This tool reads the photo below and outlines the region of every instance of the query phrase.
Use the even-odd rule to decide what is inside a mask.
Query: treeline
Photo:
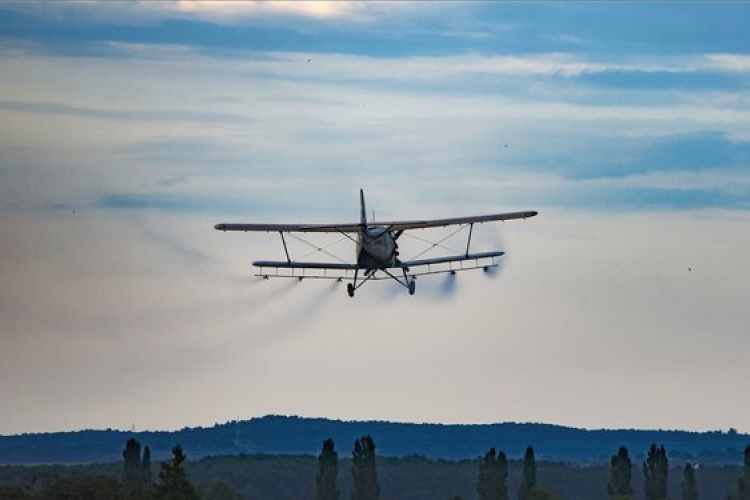
[[[40,488],[35,488],[35,480],[30,484],[0,485],[0,499],[6,500],[182,500],[221,499],[224,491],[234,492],[229,485],[218,482],[220,496],[215,496],[215,490],[210,490],[203,496],[189,479],[185,466],[187,457],[179,444],[172,449],[172,459],[161,463],[157,482],[152,482],[152,469],[150,459],[150,451],[147,446],[141,454],[141,445],[134,439],[129,439],[123,452],[122,479],[108,475],[73,475],[55,478],[44,482]],[[243,497],[237,492],[233,498],[238,499]]]
[[[521,459],[528,443],[545,443],[538,453],[539,459],[587,464],[607,463],[613,450],[625,445],[638,460],[642,460],[651,443],[662,443],[668,448],[673,462],[730,465],[739,465],[743,449],[750,437],[735,430],[706,432],[647,430],[586,430],[546,424],[508,423],[468,425],[418,424],[349,421],[283,416],[267,416],[250,420],[228,422],[209,427],[187,428],[172,432],[143,431],[135,434],[136,439],[149,444],[153,460],[168,459],[174,443],[181,443],[193,459],[216,455],[267,454],[315,455],[320,443],[329,437],[338,443],[351,443],[360,436],[368,434],[377,436],[380,456],[401,457],[417,454],[430,458],[456,460],[476,458],[486,452],[486,443],[493,443],[497,448],[506,450],[509,459]],[[0,436],[0,464],[87,463],[113,462],[119,459],[118,448],[135,433],[108,429],[7,436]]]
[[[171,458],[157,465],[151,464],[151,451],[132,438],[126,442],[120,463],[72,466],[0,466],[0,499],[15,500],[159,500],[163,499],[208,500],[436,500],[641,500],[750,500],[750,445],[745,448],[742,466],[697,466],[691,463],[670,465],[666,447],[653,444],[646,450],[643,461],[634,460],[626,447],[621,447],[607,465],[583,466],[538,460],[533,447],[527,447],[521,460],[510,460],[504,451],[491,448],[479,458],[459,461],[433,460],[417,456],[398,458],[378,457],[373,437],[366,435],[355,440],[351,453],[340,459],[333,439],[325,439],[317,456],[246,455],[208,457],[189,463],[181,446],[174,446]]]

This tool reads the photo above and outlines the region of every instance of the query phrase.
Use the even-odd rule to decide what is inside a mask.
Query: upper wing
[[[538,215],[537,211],[524,211],[520,212],[514,212],[462,217],[438,219],[382,222],[377,222],[377,226],[383,226],[395,231],[402,230],[421,229],[454,225],[479,223],[529,218]],[[326,232],[355,233],[359,231],[362,225],[358,223],[336,224],[270,224],[220,223],[215,225],[215,230],[226,231],[233,231],[290,232]]]
[[[493,221],[500,221],[529,218],[538,215],[537,211],[524,211],[520,212],[514,212],[462,217],[425,220],[397,221],[389,222],[378,222],[378,226],[384,226],[388,227],[392,230],[400,230],[421,229],[454,225],[481,223]]]
[[[326,232],[331,233],[335,232],[344,233],[355,233],[359,231],[360,227],[360,223],[342,224],[269,224],[257,223],[253,224],[241,223],[219,223],[214,226],[215,229],[221,231],[242,231],[247,232],[251,231],[270,232]]]

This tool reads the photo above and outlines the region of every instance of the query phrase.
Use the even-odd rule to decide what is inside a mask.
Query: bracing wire
[[[299,260],[302,260],[308,257],[317,253],[322,253],[342,263],[347,263],[347,261],[336,255],[328,251],[327,248],[337,245],[348,238],[346,235],[336,241],[322,247],[320,247],[303,238],[292,232],[288,233],[291,237],[313,249],[314,250],[302,256]]]
[[[452,232],[443,238],[435,242],[417,236],[412,234],[406,233],[405,234],[410,237],[420,241],[431,246],[413,256],[412,259],[416,259],[422,256],[428,252],[436,248],[440,248],[447,251],[455,253],[461,253],[461,252],[443,245],[445,241],[451,238],[469,226],[469,224],[464,224],[459,226],[456,230]]]

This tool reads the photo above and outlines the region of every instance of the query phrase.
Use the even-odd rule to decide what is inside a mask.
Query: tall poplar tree
[[[134,490],[140,483],[144,481],[141,454],[141,445],[136,439],[131,438],[127,440],[125,449],[123,451],[124,466],[123,479],[124,484],[127,490]]]
[[[744,465],[742,474],[738,480],[739,492],[738,496],[738,500],[750,500],[750,445],[747,445],[744,451]]]
[[[353,490],[351,496],[351,500],[379,500],[380,490],[377,477],[377,473],[375,457],[375,445],[373,439],[368,435],[356,440],[354,445],[352,469],[353,483]]]
[[[126,446],[123,451],[124,467],[123,480],[125,487],[128,491],[133,491],[151,483],[151,460],[149,447],[145,447],[141,457],[141,445],[136,439],[131,438],[126,442]]]
[[[337,484],[338,460],[338,454],[335,450],[335,445],[333,440],[330,438],[324,441],[322,449],[318,459],[318,471],[316,477],[316,500],[339,500],[339,492]]]
[[[521,485],[519,489],[519,500],[530,500],[532,491],[536,485],[536,470],[537,470],[534,452],[533,448],[529,446],[526,450],[523,462],[523,475]]]
[[[147,445],[143,450],[142,467],[142,478],[143,482],[150,484],[152,480],[151,461],[151,454],[150,449]]]
[[[694,467],[689,463],[687,463],[684,468],[683,472],[682,489],[682,500],[698,500],[698,493]]]
[[[496,453],[495,449],[491,448],[480,463],[477,485],[478,500],[508,500],[508,494],[507,479],[508,473],[507,458],[504,452]]]
[[[626,447],[619,447],[618,454],[611,457],[611,463],[610,480],[607,486],[608,493],[610,497],[633,497],[633,491],[631,486],[632,468],[632,462],[630,458]]]
[[[659,448],[654,442],[650,448],[646,460],[643,465],[644,481],[644,487],[646,500],[662,500],[668,498],[668,487],[667,483],[668,473],[668,463],[666,451],[663,445]]]

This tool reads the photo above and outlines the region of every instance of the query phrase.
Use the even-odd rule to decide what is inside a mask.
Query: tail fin
[[[363,189],[360,189],[360,199],[361,211],[360,224],[364,226],[368,225],[367,224],[367,220],[366,211],[365,201],[363,191]]]

